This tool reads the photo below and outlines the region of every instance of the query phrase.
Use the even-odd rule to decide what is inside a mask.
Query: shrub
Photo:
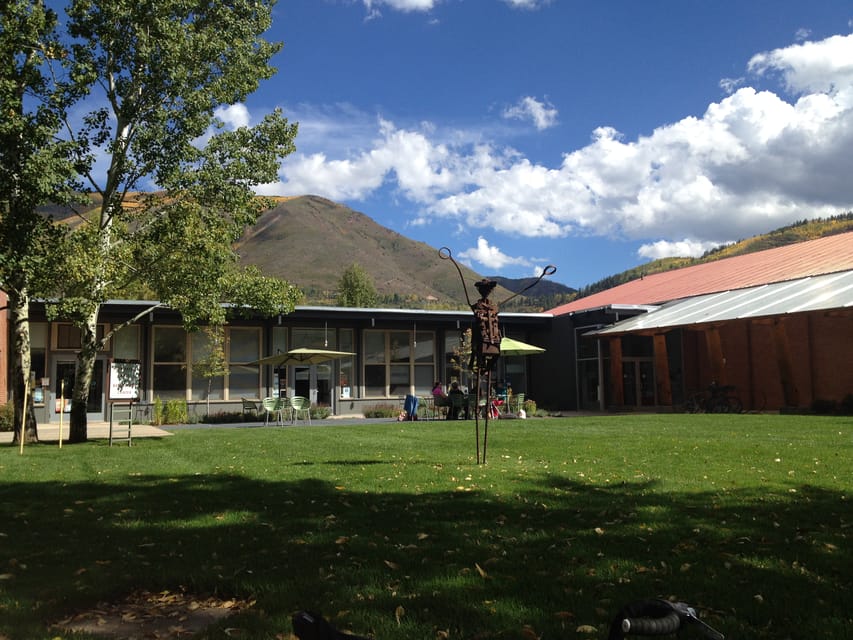
[[[188,422],[188,409],[187,402],[184,400],[177,399],[167,400],[164,406],[164,424],[180,424]]]
[[[160,426],[164,423],[163,406],[163,402],[158,396],[154,398],[153,404],[151,410],[151,423],[156,426]]]
[[[535,400],[529,399],[525,399],[523,403],[523,409],[528,416],[532,416],[536,415],[537,407]]]
[[[8,403],[6,404],[0,405],[0,432],[10,432],[14,430],[14,407],[13,403]]]
[[[376,405],[364,411],[365,418],[388,418],[397,417],[400,413],[400,407],[391,405]]]
[[[183,424],[188,423],[189,418],[187,402],[185,400],[175,399],[168,400],[164,403],[159,397],[155,397],[152,408],[152,424],[158,426],[166,424]]]
[[[312,419],[323,419],[328,418],[331,412],[330,408],[327,406],[311,406],[310,409],[310,415]]]

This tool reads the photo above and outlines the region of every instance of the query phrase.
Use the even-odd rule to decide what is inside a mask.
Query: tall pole
[[[476,458],[477,464],[480,464],[479,418],[479,405],[481,389],[480,381],[481,381],[479,368],[476,370],[475,377],[476,394],[475,413],[475,431],[476,453]]]
[[[483,450],[483,464],[486,464],[486,455],[488,432],[488,428],[491,410],[491,379],[492,373],[491,369],[487,373],[486,396],[486,404],[485,406],[486,410],[484,427]]]

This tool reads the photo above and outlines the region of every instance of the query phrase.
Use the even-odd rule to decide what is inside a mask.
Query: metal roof
[[[843,272],[692,297],[668,303],[648,313],[642,314],[586,335],[616,335],[628,333],[639,333],[679,327],[753,318],[767,317],[814,311],[853,308],[853,270]]]
[[[701,295],[840,272],[853,269],[853,231],[831,236],[709,262],[646,276],[586,297],[578,299],[550,310],[556,316],[620,304],[657,305],[684,298]]]

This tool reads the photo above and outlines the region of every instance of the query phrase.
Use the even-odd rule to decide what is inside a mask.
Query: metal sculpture
[[[484,407],[484,431],[482,451],[482,464],[486,462],[488,427],[492,404],[491,393],[491,376],[500,354],[501,335],[498,318],[500,306],[535,286],[543,277],[556,273],[556,266],[547,265],[536,280],[523,289],[510,296],[497,305],[488,298],[497,285],[496,281],[483,278],[474,285],[481,297],[472,304],[461,268],[453,257],[451,251],[447,246],[439,249],[439,258],[452,261],[460,277],[467,302],[474,314],[474,319],[471,332],[472,340],[469,367],[474,373],[476,394],[475,415],[475,431],[477,464],[481,463],[480,448],[479,423],[480,418],[479,411],[482,392],[481,383],[484,373],[486,380],[486,395]]]

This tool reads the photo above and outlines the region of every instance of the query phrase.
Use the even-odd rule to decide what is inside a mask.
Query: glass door
[[[303,366],[295,366],[293,387],[294,395],[307,397],[312,405],[331,407],[331,396],[333,385],[334,362]]]
[[[57,419],[61,410],[66,414],[70,414],[72,396],[75,379],[75,371],[76,363],[72,361],[57,361],[56,366],[53,394],[55,399],[53,410],[54,415]],[[104,360],[98,359],[95,363],[87,405],[87,420],[100,421],[105,420],[104,413]]]

